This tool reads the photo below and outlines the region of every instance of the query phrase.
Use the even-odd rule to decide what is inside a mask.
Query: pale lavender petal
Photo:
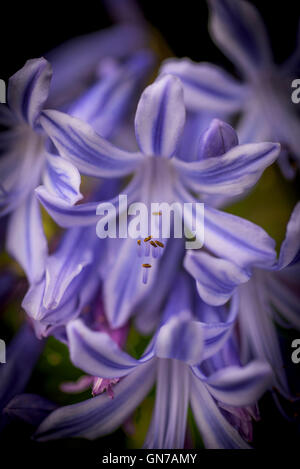
[[[156,393],[154,413],[146,439],[144,447],[150,449],[180,449],[184,447],[187,419],[187,415],[189,395],[189,370],[186,365],[176,360],[159,360],[158,364]]]
[[[192,411],[206,448],[211,449],[249,449],[249,445],[242,439],[237,431],[230,425],[221,412],[216,403],[203,383],[195,377],[191,377],[191,403]]]
[[[235,131],[230,125],[225,122],[218,119],[213,119],[206,131],[201,135],[199,143],[198,155],[199,159],[206,158],[217,157],[225,154],[234,147],[235,147],[239,144],[237,135]]]
[[[80,186],[81,180],[79,171],[72,163],[58,156],[47,153],[47,159],[46,166],[43,177],[43,183],[47,191],[61,198],[69,204],[73,205],[83,197],[80,191]]]
[[[179,79],[170,75],[164,75],[156,80],[152,85],[148,86],[141,96],[138,106],[135,119],[135,129],[138,143],[141,150],[147,156],[155,155],[168,158],[172,157],[176,151],[179,139],[183,130],[185,119],[185,109],[183,97],[183,90]]]
[[[99,177],[110,178],[123,176],[133,172],[142,161],[141,153],[130,153],[119,149],[96,133],[90,125],[76,118],[64,113],[58,111],[50,110],[43,112],[40,121],[45,131],[55,145],[62,156],[70,160],[83,173],[95,177]]]
[[[13,75],[9,80],[8,93],[8,103],[11,109],[17,114],[19,118],[26,121],[30,126],[35,127],[41,111],[48,97],[51,78],[52,76],[52,70],[50,65],[44,58],[27,60],[23,68]]]
[[[231,196],[241,194],[254,185],[260,178],[264,170],[276,160],[280,152],[280,145],[276,143],[258,143],[252,144],[239,145],[233,148],[223,155],[217,158],[209,158],[194,162],[186,162],[176,159],[174,161],[178,171],[187,185],[193,190],[201,193],[214,195],[219,194],[229,195]]]
[[[269,297],[266,282],[265,273],[256,271],[248,283],[239,287],[240,304],[239,321],[241,340],[241,356],[244,364],[252,357],[267,361],[272,367],[276,381],[276,387],[285,395],[290,395],[283,363],[279,341],[275,325],[271,314]]]
[[[273,384],[273,376],[271,368],[267,362],[255,360],[243,367],[233,366],[226,367],[217,371],[211,375],[204,381],[207,388],[210,393],[216,400],[228,405],[235,407],[242,407],[254,404]]]
[[[204,341],[202,328],[202,324],[196,321],[180,321],[175,316],[161,327],[156,338],[155,353],[157,357],[166,359],[170,358],[182,361],[188,364],[192,365],[200,363],[203,359]]]
[[[185,269],[189,272],[196,281],[197,290],[200,296],[206,303],[217,306],[221,305],[226,303],[232,295],[239,284],[247,282],[251,276],[249,272],[230,261],[225,259],[215,257],[201,250],[189,250],[185,256],[184,265]]]
[[[300,203],[297,203],[294,209],[287,226],[285,239],[282,244],[278,264],[278,268],[281,269],[299,260],[300,248]]]
[[[268,36],[263,22],[256,8],[249,2],[242,0],[210,0],[211,13],[210,26],[212,36],[218,45],[224,52],[236,65],[242,69],[246,76],[250,73],[254,75],[257,70],[267,67],[272,61],[270,45],[268,40]]]
[[[94,439],[102,435],[110,433],[118,427],[126,420],[145,397],[153,385],[156,373],[156,367],[155,363],[151,362],[142,365],[115,385],[114,390],[114,398],[110,399],[106,394],[102,394],[86,401],[72,406],[63,407],[53,412],[41,425],[38,429],[35,438],[40,441],[77,436],[83,437],[89,439]]]
[[[106,333],[91,330],[80,320],[71,321],[67,326],[67,331],[69,342],[71,360],[77,367],[82,369],[90,375],[107,378],[119,378],[127,375],[144,362],[149,361],[153,356],[152,351],[139,360],[133,358],[121,350],[111,337]]]
[[[160,70],[160,74],[171,74],[176,76],[181,80],[184,90],[184,98],[187,109],[194,112],[207,111],[218,113],[232,113],[240,110],[247,95],[247,88],[224,71],[220,67],[207,63],[196,64],[189,59],[170,59],[164,62]]]
[[[94,75],[97,68],[101,60],[110,57],[117,59],[129,56],[132,53],[146,46],[148,41],[148,34],[144,28],[137,27],[133,25],[118,25],[105,30],[98,31],[69,40],[48,53],[46,57],[52,65],[54,74],[51,89],[50,99],[52,106],[56,107],[72,100],[82,91],[86,88],[87,84]]]
[[[42,224],[40,209],[38,202],[33,192],[14,212],[10,218],[8,227],[6,247],[8,251],[20,264],[24,270],[30,283],[38,282],[44,274],[45,264],[47,253],[47,243]]]
[[[111,64],[112,70],[106,73],[77,100],[73,104],[68,110],[69,114],[91,124],[94,129],[98,133],[103,137],[108,138],[117,134],[122,120],[127,118],[132,105],[136,100],[136,96],[142,85],[154,62],[151,52],[147,50],[135,54],[127,61],[123,64],[115,63]]]

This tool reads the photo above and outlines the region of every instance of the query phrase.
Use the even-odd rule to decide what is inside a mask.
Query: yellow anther
[[[144,241],[144,242],[148,242],[151,238],[152,240],[152,236],[149,236],[145,238]]]
[[[157,246],[162,247],[160,248],[164,248],[164,244],[161,242],[157,240],[155,242]]]
[[[145,263],[147,264],[142,264],[142,267],[145,268],[151,268],[152,267],[151,264],[149,264]]]

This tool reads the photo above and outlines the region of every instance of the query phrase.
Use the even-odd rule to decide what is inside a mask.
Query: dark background
[[[41,56],[67,39],[111,25],[111,20],[102,2],[99,0],[95,2],[68,2],[46,1],[35,3],[26,1],[22,4],[11,1],[2,2],[0,14],[0,32],[1,58],[0,77],[5,80],[23,65],[27,59]],[[177,56],[188,56],[194,60],[208,60],[231,67],[210,39],[207,29],[208,12],[205,0],[137,0],[147,20],[159,30]],[[279,62],[285,59],[295,47],[297,30],[300,14],[300,2],[293,0],[289,0],[273,2],[269,0],[255,0],[251,2],[257,6],[264,18],[271,37],[272,47]]]
[[[40,2],[36,4],[25,2],[21,5],[11,1],[1,5],[1,20],[0,33],[1,55],[0,78],[7,80],[14,72],[21,68],[27,59],[41,56],[69,38],[110,26],[112,22],[104,6],[99,2]],[[140,0],[139,3],[147,20],[158,29],[176,56],[188,56],[194,60],[210,61],[224,66],[231,70],[232,66],[212,42],[207,31],[208,12],[205,0],[186,0],[182,1],[168,0]],[[123,436],[120,432],[96,442],[76,441],[56,442],[40,446],[30,440],[31,428],[19,423],[15,423],[8,427],[1,444],[1,457],[6,453],[9,463],[17,457],[29,463],[28,456],[33,464],[36,457],[41,457],[41,466],[49,456],[60,458],[59,453],[64,453],[64,459],[68,459],[71,465],[74,461],[74,456],[85,454],[87,463],[90,455],[100,455],[110,447],[116,449],[116,440],[120,449],[124,444]],[[293,50],[295,46],[300,13],[300,2],[289,0],[282,2],[271,2],[267,0],[256,0],[251,2],[257,6],[263,17],[269,31],[275,58],[278,63],[285,60]],[[299,445],[299,422],[290,423],[282,417],[272,403],[270,396],[266,396],[261,404],[262,422],[256,426],[255,437],[256,446],[260,449],[274,450],[287,448],[294,449]],[[29,453],[22,453],[24,446]]]

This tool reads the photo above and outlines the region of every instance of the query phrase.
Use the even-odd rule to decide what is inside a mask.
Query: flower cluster
[[[258,400],[269,390],[276,399],[294,399],[285,369],[276,325],[300,330],[299,272],[300,266],[300,202],[293,209],[278,256],[274,240],[262,227],[229,212],[228,207],[249,194],[267,168],[277,161],[285,177],[292,180],[300,160],[300,120],[285,88],[299,64],[299,49],[281,68],[273,64],[267,34],[259,13],[245,0],[209,0],[211,36],[242,73],[242,82],[213,64],[192,62],[188,59],[169,58],[161,63],[149,45],[150,30],[137,11],[134,24],[124,24],[66,43],[43,58],[29,60],[8,82],[7,105],[0,104],[0,122],[4,130],[0,138],[0,234],[6,251],[25,273],[29,285],[22,300],[25,322],[7,349],[7,363],[0,365],[0,405],[3,427],[12,415],[36,425],[35,438],[40,441],[69,437],[98,438],[127,423],[136,409],[155,387],[155,402],[145,442],[144,448],[183,448],[187,441],[189,405],[206,448],[249,448],[253,434],[253,422],[260,419]],[[95,227],[103,215],[98,208],[100,203],[113,204],[118,221],[125,215],[118,195],[125,195],[130,203],[142,203],[150,210],[140,223],[148,223],[151,215],[160,233],[161,211],[151,213],[151,204],[185,206],[178,221],[199,241],[200,249],[186,249],[186,239],[173,236],[174,224],[170,216],[170,237],[149,235],[136,240],[125,236],[99,238]],[[71,405],[59,406],[38,395],[24,394],[28,380],[47,339],[51,336],[68,348],[71,362],[84,373],[77,382],[61,382],[61,391],[73,394],[91,388],[91,398]],[[4,269],[1,273],[0,299],[6,300],[17,283],[15,270]],[[130,353],[131,330],[147,344],[138,357]],[[194,219],[194,206],[204,204],[203,220]]]

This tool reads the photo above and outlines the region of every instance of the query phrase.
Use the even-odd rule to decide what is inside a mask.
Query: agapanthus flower
[[[121,193],[127,196],[128,203],[143,202],[149,209],[152,203],[190,203],[189,209],[183,212],[183,222],[193,233],[193,204],[200,201],[192,196],[192,191],[202,194],[239,194],[253,185],[258,180],[264,169],[278,157],[280,146],[274,143],[239,145],[234,130],[218,121],[213,123],[203,135],[199,145],[199,160],[191,162],[183,161],[175,156],[185,122],[185,110],[182,86],[177,77],[166,75],[159,78],[143,92],[137,108],[135,120],[135,130],[140,151],[130,152],[118,148],[100,136],[85,122],[55,110],[43,111],[42,125],[62,156],[77,166],[81,173],[95,177],[111,179],[133,174],[133,178]],[[206,204],[204,217],[206,253],[202,255],[209,282],[215,283],[217,258],[225,259],[234,263],[231,277],[223,282],[217,281],[218,286],[228,291],[229,283],[233,291],[234,285],[246,280],[253,265],[265,264],[272,265],[275,259],[274,242],[261,228],[247,221],[226,213],[219,212]],[[133,310],[152,285],[158,272],[163,250],[169,239],[163,239],[159,247],[140,246],[134,238],[108,239],[107,269],[103,284],[106,313],[112,327],[118,327],[125,323]],[[41,186],[36,191],[38,198],[55,221],[63,227],[95,225],[100,218],[96,211],[100,201],[70,206]],[[110,200],[119,216],[119,197]],[[145,280],[144,264],[152,266],[149,278]],[[161,254],[156,256],[156,249]]]
[[[282,244],[278,261],[272,269],[255,269],[252,277],[247,284],[239,286],[236,293],[240,298],[239,326],[241,339],[241,358],[246,362],[253,357],[268,361],[272,367],[276,379],[275,384],[277,390],[287,398],[291,398],[293,394],[288,383],[285,367],[276,324],[286,329],[300,330],[300,299],[299,282],[300,266],[299,262],[300,244],[300,205],[298,202],[287,226],[286,238]]]
[[[224,307],[216,308],[208,306],[198,298],[194,306],[190,280],[186,275],[180,275],[167,303],[160,325],[144,354],[139,360],[133,358],[118,347],[108,334],[92,330],[81,320],[71,321],[67,327],[67,332],[71,357],[74,364],[92,375],[110,378],[118,378],[119,382],[114,385],[114,399],[103,394],[78,404],[57,409],[44,420],[37,430],[36,438],[42,441],[58,438],[77,436],[93,439],[111,432],[125,421],[148,393],[156,380],[156,398],[153,416],[145,443],[145,447],[154,448],[183,448],[187,421],[187,409],[190,402],[205,445],[211,448],[248,448],[247,444],[240,435],[245,433],[249,436],[251,432],[238,432],[248,424],[250,415],[257,417],[255,402],[272,383],[272,375],[269,366],[260,361],[255,361],[241,367],[234,342],[228,342],[237,310],[237,303],[233,302],[228,312]],[[234,417],[234,427],[231,423]]]
[[[218,46],[236,66],[244,81],[238,80],[219,67],[208,63],[194,63],[188,59],[168,59],[161,69],[161,74],[170,73],[179,77],[184,84],[186,104],[188,109],[198,112],[208,111],[222,114],[228,118],[240,112],[242,116],[238,129],[239,138],[242,143],[269,140],[279,141],[282,145],[282,152],[279,162],[285,175],[289,177],[293,177],[294,171],[287,158],[290,154],[299,164],[300,156],[300,136],[299,128],[300,124],[297,106],[292,103],[292,81],[297,75],[299,68],[299,44],[293,56],[280,66],[276,65],[273,60],[267,31],[259,14],[255,7],[245,0],[208,0],[211,14],[210,25],[211,36]]]
[[[41,110],[48,97],[52,72],[50,64],[42,58],[28,61],[23,68],[9,79],[7,106],[1,106],[2,123],[9,129],[1,135],[1,149],[2,153],[0,162],[1,168],[1,214],[13,212],[9,219],[7,229],[7,250],[22,266],[30,283],[38,282],[44,271],[44,262],[47,255],[47,244],[43,229],[38,202],[33,191],[39,184],[43,176],[48,188],[70,203],[74,203],[82,197],[79,191],[80,177],[77,169],[70,163],[50,153],[45,146],[45,136],[39,122]]]

